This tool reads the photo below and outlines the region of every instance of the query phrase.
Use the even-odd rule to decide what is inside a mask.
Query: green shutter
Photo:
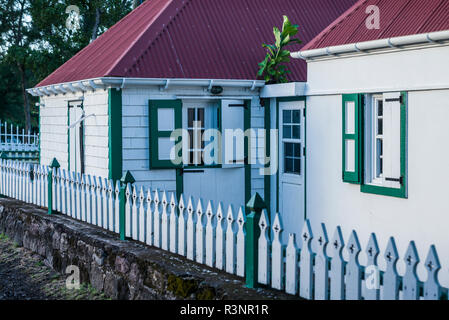
[[[108,132],[109,140],[109,178],[115,181],[119,180],[122,176],[122,158],[123,160],[122,151],[123,151],[122,146],[122,91],[110,88],[108,93],[109,97],[108,108],[108,124],[109,128]]]
[[[362,99],[363,95],[359,94],[351,94],[347,95],[343,95],[342,113],[343,117],[342,136],[342,153],[343,181],[356,184],[360,184],[362,179],[362,130]]]
[[[150,169],[166,169],[182,167],[182,163],[178,164],[173,163],[170,159],[167,159],[167,152],[169,149],[169,139],[175,129],[182,129],[182,100],[149,100],[149,119],[150,141]],[[178,137],[177,141],[172,141],[171,144],[177,144],[181,142],[181,137]],[[181,150],[179,150],[179,156],[181,156]]]

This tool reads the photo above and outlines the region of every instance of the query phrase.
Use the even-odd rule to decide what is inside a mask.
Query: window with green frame
[[[171,137],[172,133],[177,129],[182,129],[182,100],[149,100],[149,112],[150,144],[150,169],[165,169],[182,167],[182,147],[178,150],[174,149],[175,145],[181,146],[181,138],[180,134],[176,140]]]
[[[360,184],[362,192],[403,198],[407,198],[407,170],[406,166],[407,138],[407,92],[393,92],[391,93],[367,94],[357,94],[343,95],[342,113],[343,117],[342,147],[343,167],[343,181],[355,184]]]

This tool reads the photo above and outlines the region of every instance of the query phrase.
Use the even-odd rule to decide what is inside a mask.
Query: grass
[[[2,233],[0,235],[0,241],[9,241],[9,238],[6,234]]]

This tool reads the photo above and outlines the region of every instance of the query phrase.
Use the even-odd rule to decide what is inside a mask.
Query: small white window
[[[392,188],[401,188],[403,177],[401,177],[401,160],[400,156],[401,146],[400,128],[401,128],[400,110],[401,104],[400,93],[390,93],[388,94],[379,94],[367,95],[365,98],[366,103],[365,124],[365,174],[365,183],[371,185]]]
[[[205,134],[208,129],[218,129],[218,107],[214,104],[209,105],[202,107],[192,103],[186,106],[186,117],[185,128],[188,133],[188,142],[185,146],[185,154],[184,163],[189,166],[201,166],[210,165],[210,158],[205,163],[206,146],[214,141],[215,137],[210,138]],[[212,150],[210,155],[206,156],[213,158],[215,150]]]
[[[300,133],[301,119],[301,110],[283,110],[282,119],[282,139],[284,155],[284,173],[294,174],[298,175],[301,174],[301,140],[302,138]]]

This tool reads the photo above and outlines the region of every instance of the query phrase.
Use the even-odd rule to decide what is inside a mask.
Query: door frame
[[[276,98],[276,107],[275,105],[276,113],[276,128],[278,131],[278,142],[280,138],[279,129],[280,131],[280,103],[285,102],[304,102],[304,147],[305,151],[303,155],[304,161],[304,220],[308,219],[307,218],[307,96],[299,96],[295,97],[286,97]],[[280,188],[279,190],[280,180],[280,173],[279,175],[280,167],[280,146],[278,146],[278,171],[276,175],[276,212],[279,212],[279,196]],[[268,120],[265,124],[269,124]],[[270,179],[269,175],[267,179]]]
[[[82,99],[76,99],[72,100],[68,100],[67,103],[67,132],[68,158],[67,164],[69,173],[70,171],[70,127],[69,129],[70,123],[70,108],[72,108],[75,106],[71,106],[72,103],[77,102],[81,102],[80,105],[81,108],[84,112],[84,100]],[[85,165],[84,160],[84,142],[85,144],[84,135],[84,127],[82,123],[82,121],[80,124],[83,131],[83,138],[82,136],[83,142],[83,148],[79,151],[83,153],[81,154],[80,155],[81,165],[81,169],[85,169],[82,167]],[[85,172],[80,172],[83,173]]]

